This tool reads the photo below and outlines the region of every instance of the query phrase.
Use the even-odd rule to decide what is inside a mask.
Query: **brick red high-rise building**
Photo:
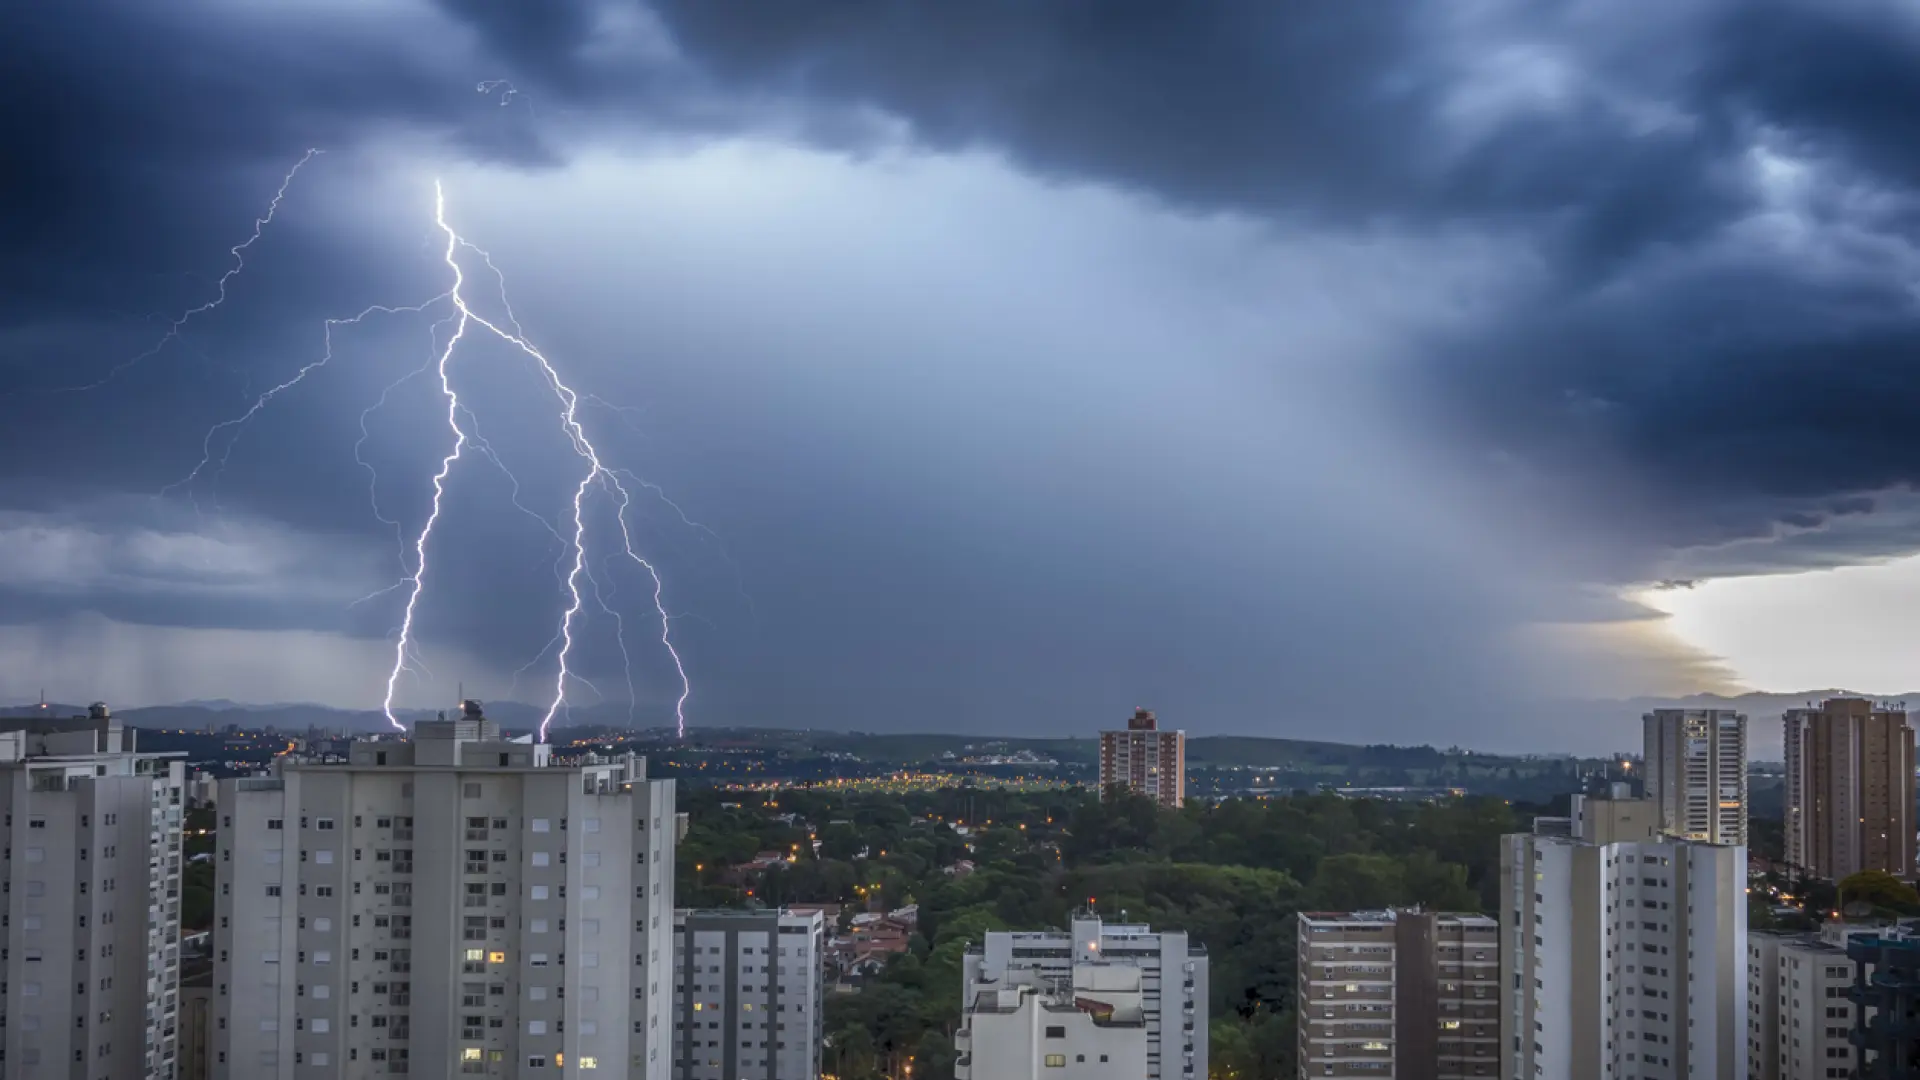
[[[1789,710],[1783,720],[1786,782],[1785,853],[1787,861],[1815,876],[1836,881],[1863,870],[1883,870],[1904,879],[1915,873],[1915,731],[1903,706],[1890,706],[1861,698],[1841,697],[1826,700],[1817,707]]]
[[[1116,785],[1153,799],[1164,806],[1178,807],[1184,804],[1186,733],[1182,730],[1160,731],[1154,712],[1137,708],[1126,730],[1102,731],[1100,750],[1100,789],[1103,796],[1109,788]]]

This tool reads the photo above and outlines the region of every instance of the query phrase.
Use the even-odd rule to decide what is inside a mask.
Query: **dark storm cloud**
[[[1246,0],[1195,7],[1131,0],[1115,3],[904,5],[868,0],[769,6],[746,0],[664,0],[658,7],[690,59],[728,86],[875,106],[908,118],[918,139],[937,146],[1002,148],[1039,172],[1117,183],[1187,208],[1243,210],[1284,220],[1425,228],[1444,218],[1540,219],[1586,255],[1686,236],[1717,218],[1724,201],[1710,166],[1731,137],[1723,118],[1708,113],[1659,128],[1611,100],[1607,79],[1677,81],[1650,63],[1630,71],[1590,70],[1570,98],[1542,107],[1526,87],[1502,88],[1484,62],[1502,46],[1577,32],[1578,4],[1554,3],[1523,14],[1518,6],[1372,5],[1323,0],[1285,5]],[[1470,12],[1495,11],[1484,24]]]
[[[127,3],[13,4],[0,17],[0,139],[20,149],[0,176],[0,396],[19,409],[0,438],[0,509],[34,514],[0,536],[41,558],[35,575],[0,576],[0,608],[37,621],[78,605],[132,624],[345,630],[368,644],[391,628],[383,608],[341,613],[341,598],[393,580],[396,538],[368,519],[367,478],[345,453],[358,409],[426,344],[413,330],[357,334],[310,404],[281,409],[197,495],[248,543],[191,557],[228,565],[224,577],[161,558],[186,526],[70,509],[101,492],[158,493],[198,457],[200,433],[314,352],[316,320],[378,300],[424,300],[439,282],[418,221],[377,252],[353,226],[399,212],[339,199],[366,144],[560,172],[582,145],[644,133],[771,132],[857,153],[887,146],[905,120],[913,147],[988,151],[1039,177],[1114,188],[1198,219],[1221,211],[1285,239],[1328,234],[1389,246],[1483,240],[1518,267],[1436,332],[1397,342],[1406,415],[1356,421],[1434,440],[1429,457],[1472,469],[1495,460],[1525,482],[1500,513],[1572,524],[1568,563],[1597,581],[1704,576],[1877,557],[1913,546],[1920,524],[1893,496],[1920,468],[1906,430],[1918,390],[1909,256],[1913,154],[1901,127],[1920,100],[1912,33],[1882,3],[1446,4],[1104,2],[923,4],[709,0],[203,5]],[[992,523],[858,493],[906,455],[907,437],[823,454],[794,418],[749,424],[709,400],[685,421],[742,440],[735,469],[785,472],[792,486],[728,504],[730,474],[711,479],[768,611],[763,653],[702,687],[708,703],[764,711],[786,685],[810,690],[805,722],[913,726],[859,698],[933,699],[928,714],[1007,726],[967,699],[989,687],[1027,694],[1015,720],[1085,709],[1086,688],[1116,681],[1220,717],[1251,696],[1247,671],[1317,672],[1296,704],[1332,716],[1372,665],[1453,694],[1449,708],[1490,692],[1508,660],[1486,644],[1514,624],[1578,617],[1481,574],[1472,542],[1439,553],[1345,542],[1316,495],[1297,508],[1321,529],[1239,562],[1181,535],[1180,515],[1139,529],[1106,503],[963,576],[995,541]],[[526,517],[460,509],[440,574],[487,587],[439,593],[423,624],[435,641],[459,640],[495,669],[526,659],[550,630],[552,546]],[[153,341],[155,317],[196,303],[286,167],[311,145],[330,149],[251,264],[245,299],[110,395],[49,399]],[[1082,445],[952,476],[986,508],[1014,475],[1085,477]],[[411,385],[380,419],[370,454],[409,462],[432,452],[436,432],[396,421],[430,404],[431,387]],[[476,400],[505,454],[537,475],[567,468],[551,432],[491,426],[494,402]],[[685,317],[786,327],[779,347],[824,370],[855,348],[804,350],[820,327],[717,306]],[[1101,369],[1029,428],[1062,430],[1072,410],[1110,407],[1128,371]],[[912,412],[927,387],[903,382],[865,407],[939,431],[941,411]],[[869,378],[816,407],[812,422],[853,426]],[[1207,310],[1166,362],[1205,364],[1217,313]],[[1112,316],[1059,285],[1061,322],[1099,324]],[[1387,505],[1413,501],[1359,469],[1344,485]],[[1221,503],[1283,497],[1250,479],[1208,490]],[[941,402],[972,401],[984,425],[1010,422],[1000,390]],[[419,491],[378,489],[385,511],[417,523]],[[1431,542],[1425,523],[1382,517],[1367,532]],[[479,464],[460,481],[499,504],[508,484]],[[1221,537],[1294,530],[1252,515],[1218,527]],[[857,492],[826,519],[822,477]],[[544,269],[563,291],[584,270],[558,257]],[[1757,148],[1793,166],[1770,188]],[[1199,440],[1171,421],[1157,434],[1169,447]],[[1034,394],[1046,378],[1022,369],[1006,384]],[[1043,333],[993,346],[1045,352]],[[979,377],[960,356],[939,377]],[[958,437],[946,453],[992,453]]]
[[[1458,423],[1463,442],[1535,462],[1576,488],[1602,482],[1643,514],[1607,561],[1626,578],[1646,574],[1664,549],[1768,534],[1780,522],[1820,515],[1823,500],[1910,481],[1920,469],[1909,428],[1920,394],[1910,270],[1863,250],[1825,253],[1847,264],[1823,276],[1800,250],[1747,251],[1678,271],[1664,265],[1717,244],[1765,208],[1751,158],[1764,142],[1821,170],[1798,208],[1813,230],[1914,235],[1912,116],[1920,109],[1920,52],[1913,20],[1892,3],[1721,2],[1666,12],[1653,5],[1105,4],[901,5],[871,2],[775,6],[708,0],[665,0],[659,7],[690,59],[726,83],[892,110],[934,145],[998,147],[1039,172],[1118,183],[1186,207],[1394,232],[1475,227],[1526,238],[1543,259],[1535,286],[1455,344],[1415,343],[1417,408]],[[1575,495],[1567,509],[1576,519],[1596,509]]]

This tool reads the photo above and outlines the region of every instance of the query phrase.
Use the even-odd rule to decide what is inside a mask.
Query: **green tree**
[[[1351,854],[1331,856],[1322,860],[1309,888],[1310,903],[1317,909],[1339,911],[1386,908],[1402,900],[1407,891],[1402,861],[1391,856]]]
[[[1839,900],[1842,906],[1859,901],[1900,913],[1907,913],[1920,908],[1920,896],[1913,888],[1886,871],[1874,869],[1860,871],[1842,880],[1838,887]]]

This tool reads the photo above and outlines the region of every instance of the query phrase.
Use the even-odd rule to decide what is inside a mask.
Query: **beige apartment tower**
[[[1463,1080],[1499,1077],[1500,992],[1499,929],[1495,919],[1480,915],[1411,911],[1301,913],[1297,916],[1298,1074],[1300,1078],[1390,1077],[1394,1080]]]
[[[95,704],[88,715],[68,721],[9,721],[0,732],[0,790],[4,790],[6,839],[0,862],[4,885],[4,948],[0,948],[0,1076],[10,1080],[173,1080],[178,1070],[180,911],[184,770],[176,755],[136,753],[136,733],[113,720],[104,705]]]
[[[345,762],[283,760],[273,775],[220,782],[211,1049],[212,1080],[294,1080],[383,1076],[669,1080],[672,1062],[674,782],[646,780],[643,760],[630,754],[557,763],[551,745],[504,739],[472,702],[459,720],[419,722],[409,739],[355,741]]]
[[[1126,730],[1102,732],[1100,738],[1099,782],[1102,795],[1111,787],[1118,786],[1153,799],[1162,806],[1178,808],[1184,804],[1186,733],[1182,730],[1160,730],[1154,713],[1143,708],[1135,710]]]
[[[1862,698],[1832,698],[1813,708],[1788,710],[1783,721],[1786,776],[1785,856],[1788,862],[1815,876],[1837,881],[1861,870],[1879,869],[1905,879],[1915,873],[1915,737],[1904,708],[1887,707]]]
[[[1748,783],[1747,778],[1747,717],[1731,710],[1662,709],[1644,715],[1643,769],[1647,795],[1658,804],[1662,831],[1684,838],[1722,844],[1744,845],[1747,840]]]

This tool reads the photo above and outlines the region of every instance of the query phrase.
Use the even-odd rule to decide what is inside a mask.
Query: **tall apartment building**
[[[1153,799],[1164,806],[1176,808],[1184,804],[1186,733],[1182,730],[1160,730],[1154,713],[1143,708],[1135,710],[1126,730],[1100,732],[1099,782],[1101,794],[1116,785]]]
[[[1748,943],[1749,1080],[1837,1080],[1852,1077],[1857,1055],[1851,1041],[1854,1026],[1854,1006],[1849,996],[1856,972],[1845,947],[1853,933],[1845,923],[1830,923],[1817,934],[1751,932]]]
[[[1854,965],[1854,980],[1849,995],[1856,1008],[1851,1040],[1859,1057],[1855,1080],[1907,1080],[1920,1075],[1920,937],[1909,930],[1888,928],[1877,933],[1852,937],[1846,945],[1847,955]]]
[[[1141,1070],[1125,1074],[1152,1080],[1200,1080],[1208,1075],[1208,960],[1205,948],[1190,943],[1185,932],[1156,932],[1142,924],[1107,924],[1090,914],[1073,918],[1068,932],[991,932],[964,956],[962,1028],[955,1035],[957,1080],[990,1080],[1029,1074],[1072,1080],[1124,1075],[1114,1069],[1140,1062]],[[1037,1022],[1042,1030],[1037,1037],[1015,1045],[1009,1019]],[[1084,1012],[1084,1019],[1071,1017],[1063,1010]],[[1131,1009],[1138,996],[1138,1020]]]
[[[1643,765],[1647,796],[1659,804],[1662,830],[1684,838],[1723,844],[1745,845],[1747,838],[1747,717],[1733,710],[1660,709],[1644,715]]]
[[[384,1075],[542,1077],[590,1073],[667,1080],[670,1066],[674,784],[645,779],[644,761],[631,755],[556,765],[549,745],[507,740],[467,701],[461,719],[420,722],[409,740],[355,741],[344,764],[284,760],[273,775],[220,782],[213,984],[215,1080]]]
[[[1880,869],[1906,879],[1915,873],[1915,737],[1904,709],[1884,707],[1862,698],[1833,698],[1814,708],[1788,710],[1783,721],[1786,773],[1785,854],[1787,861],[1811,874],[1836,881],[1864,869]]]
[[[678,1080],[818,1080],[821,1068],[826,924],[821,911],[679,911],[675,913],[674,1077]]]
[[[0,1073],[10,1079],[101,1077],[172,1080],[179,1064],[177,1051],[183,766],[170,755],[137,752],[135,732],[116,723],[104,705],[95,704],[87,717],[64,721],[8,721],[0,732],[0,785],[5,785],[7,842],[0,854],[0,876],[4,876],[4,949],[0,953]]]
[[[1500,1001],[1499,928],[1496,919],[1476,914],[1428,913],[1414,910],[1298,914],[1297,923],[1298,1060],[1300,1077],[1392,1077],[1396,1080],[1459,1080],[1500,1076]]]
[[[1659,811],[1652,801],[1574,797],[1574,820],[1541,819],[1534,833],[1504,837],[1500,918],[1508,998],[1501,1013],[1502,1076],[1510,1080],[1600,1080],[1605,1077],[1665,1080],[1744,1077],[1748,1069],[1747,1007],[1746,856],[1744,848],[1656,835]]]

